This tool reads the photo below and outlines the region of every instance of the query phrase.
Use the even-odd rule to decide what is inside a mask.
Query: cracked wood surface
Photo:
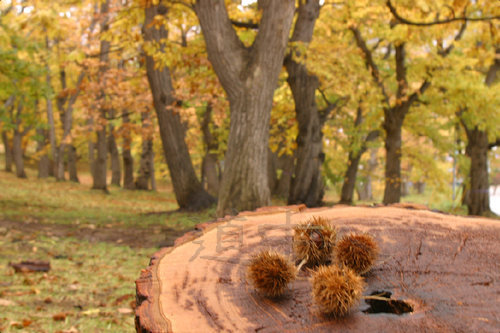
[[[174,247],[163,249],[155,255],[150,266],[142,272],[140,279],[136,281],[138,304],[136,311],[136,327],[139,332],[298,332],[308,331],[327,332],[338,330],[344,332],[498,332],[500,321],[497,311],[498,304],[500,269],[500,225],[498,220],[459,217],[431,212],[415,205],[399,205],[388,207],[357,207],[337,206],[333,208],[306,209],[302,206],[265,208],[254,212],[245,212],[233,218],[200,225],[198,230],[180,238]],[[381,249],[381,255],[372,272],[366,276],[367,287],[364,296],[376,290],[392,291],[392,298],[407,301],[416,311],[401,316],[389,314],[366,314],[361,311],[369,306],[362,301],[346,318],[336,320],[321,315],[312,300],[308,272],[302,272],[285,296],[276,300],[266,299],[256,292],[246,279],[246,266],[251,255],[263,249],[273,248],[292,256],[291,226],[316,215],[326,216],[339,231],[339,237],[349,232],[366,232],[374,236]]]

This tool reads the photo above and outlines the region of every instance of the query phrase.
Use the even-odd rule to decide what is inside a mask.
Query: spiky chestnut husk
[[[252,258],[248,270],[248,276],[254,287],[265,295],[271,297],[277,297],[282,295],[286,291],[288,284],[294,280],[296,276],[296,269],[292,262],[277,252],[267,250],[259,253]]]
[[[330,259],[335,245],[336,235],[336,230],[331,226],[326,218],[320,217],[313,217],[312,219],[304,223],[298,225],[294,227],[293,246],[294,252],[298,260],[303,260],[307,258],[307,266],[313,266],[323,264]]]
[[[312,280],[312,290],[313,298],[322,313],[336,317],[342,317],[348,314],[352,307],[358,303],[362,296],[363,289],[365,285],[363,279],[352,270],[346,267],[328,266],[321,266],[313,273]]]
[[[358,274],[363,274],[369,271],[373,265],[378,255],[378,247],[373,238],[369,235],[362,234],[356,235],[352,234],[343,237],[336,245],[335,250],[335,255],[339,264],[346,266],[354,270]]]

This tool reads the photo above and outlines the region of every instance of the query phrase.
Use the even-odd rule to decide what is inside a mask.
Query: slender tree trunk
[[[353,204],[353,197],[356,184],[356,179],[362,152],[350,152],[348,159],[348,167],[345,174],[344,178],[343,187],[342,185],[340,204]]]
[[[110,124],[110,132],[108,136],[108,149],[110,154],[111,160],[111,169],[112,173],[111,184],[113,185],[120,186],[121,180],[121,171],[120,156],[116,141],[113,132],[114,128]]]
[[[22,144],[22,138],[23,136],[21,132],[16,128],[14,131],[13,140],[13,156],[16,169],[16,176],[19,178],[27,178],[24,167],[23,153]]]
[[[270,114],[274,92],[283,61],[295,8],[295,0],[259,0],[259,7],[262,11],[262,17],[259,24],[259,31],[251,47],[245,47],[237,35],[231,23],[223,0],[198,0],[193,7],[199,19],[206,44],[209,59],[228,97],[231,113],[230,128],[222,181],[220,187],[218,200],[217,215],[222,216],[244,210],[250,210],[270,204],[270,193],[267,174],[269,127]]]
[[[133,171],[134,173],[134,161],[131,152],[132,137],[129,129],[130,123],[130,119],[127,113],[128,112],[124,112],[123,121],[123,126],[125,130],[123,132],[122,150],[123,168],[123,188],[131,190],[135,189],[134,178]]]
[[[50,68],[47,62],[45,66],[46,72],[46,82],[47,86],[45,98],[46,99],[46,103],[47,121],[49,126],[48,133],[50,148],[51,155],[49,159],[49,166],[50,168],[49,175],[55,176],[56,172],[55,168],[57,159],[57,147],[55,129],[54,109],[53,105],[52,94],[52,82]],[[49,50],[49,40],[46,34],[46,46]]]
[[[97,156],[96,158],[93,172],[94,172],[93,184],[92,189],[95,189],[107,191],[107,158],[108,146],[106,140],[107,136],[106,125],[107,108],[101,104],[99,113],[101,122],[98,126],[97,135],[97,142],[96,146],[97,150]],[[105,80],[105,74],[108,68],[110,42],[105,40],[101,40],[100,45],[100,63],[99,74],[101,82]],[[108,20],[109,6],[109,0],[106,0],[101,3],[100,13],[102,17],[100,24],[101,33],[109,30]],[[104,99],[104,91],[102,91],[100,99]]]
[[[294,50],[286,57],[285,64],[288,74],[288,83],[292,91],[295,104],[296,117],[299,125],[299,133],[297,139],[297,149],[295,153],[296,159],[294,173],[292,178],[288,200],[288,204],[304,203],[309,207],[321,206],[324,193],[324,182],[321,171],[321,167],[324,161],[322,130],[324,123],[316,105],[315,94],[320,82],[317,77],[309,72],[305,64],[294,60],[294,56],[300,56],[300,51]],[[293,42],[309,43],[312,39],[313,31],[320,9],[319,0],[308,0],[300,3],[298,10],[298,16],[292,38]]]
[[[294,156],[284,154],[278,158],[277,163],[277,169],[281,171],[279,176],[274,191],[273,189],[273,194],[281,198],[287,199],[290,193],[290,189],[294,168]]]
[[[75,146],[73,145],[68,145],[67,149],[68,155],[68,164],[69,180],[73,182],[79,183],[77,167],[77,151]]]
[[[106,126],[102,124],[100,128],[97,132],[97,144],[96,142],[97,153],[93,169],[93,184],[92,189],[97,189],[107,191],[107,150],[108,152],[106,141]]]
[[[37,128],[37,134],[38,138],[36,151],[41,154],[39,158],[38,167],[38,178],[45,178],[49,177],[50,161],[48,154],[45,150],[46,150],[47,141],[47,131],[41,128]]]
[[[184,140],[185,133],[178,114],[173,111],[172,107],[175,101],[169,67],[157,68],[154,57],[146,54],[146,66],[148,79],[152,93],[155,110],[157,115],[163,149],[169,170],[177,201],[181,209],[198,210],[208,207],[214,203],[215,199],[206,192],[197,178],[192,164],[187,145]],[[145,42],[154,42],[159,43],[167,38],[168,34],[164,26],[158,28],[152,23],[156,15],[165,15],[168,9],[162,2],[156,5],[149,3],[145,10],[145,22],[143,28]]]
[[[415,183],[415,186],[418,194],[424,194],[425,188],[425,182],[419,181]]]
[[[94,128],[94,122],[92,117],[90,117],[87,121],[88,130],[89,134],[88,141],[88,157],[90,169],[90,172],[93,179],[94,177],[95,155],[95,143],[93,138]]]
[[[155,175],[155,170],[154,161],[155,155],[154,150],[154,146],[151,147],[150,161],[149,166],[150,164],[150,180],[151,190],[153,191],[157,191],[157,185]]]
[[[212,108],[211,104],[208,104],[205,111],[201,124],[201,129],[203,134],[203,138],[205,149],[205,154],[202,161],[201,172],[201,179],[203,188],[212,196],[217,196],[219,190],[220,178],[221,173],[218,167],[218,160],[217,155],[211,151],[218,149],[218,145],[210,130],[210,125],[212,122]]]
[[[145,139],[142,143],[142,150],[141,154],[139,172],[135,184],[136,189],[141,190],[148,190],[151,176],[151,164],[152,160],[151,158],[153,146],[153,143],[151,139]]]
[[[354,146],[356,137],[352,138],[350,150],[348,156],[348,166],[344,178],[343,186],[342,186],[340,203],[345,204],[353,204],[353,197],[356,186],[357,177],[359,165],[361,158],[367,149],[367,143],[372,141],[379,137],[380,131],[378,130],[373,130],[364,137],[362,139],[361,147],[355,151]],[[363,114],[363,110],[361,106],[361,101],[360,99],[355,119],[354,120],[354,126],[357,132],[364,120]]]
[[[5,157],[5,171],[8,172],[12,172],[13,157],[12,144],[11,144],[6,131],[2,131],[2,140],[4,145]]]

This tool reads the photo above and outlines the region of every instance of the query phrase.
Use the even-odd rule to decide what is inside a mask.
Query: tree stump
[[[199,230],[180,238],[174,247],[162,249],[153,257],[150,265],[136,282],[137,291],[136,328],[138,332],[302,332],[498,332],[500,328],[498,309],[500,270],[500,221],[481,218],[467,218],[436,213],[413,206],[400,205],[374,208],[338,206],[334,208],[306,209],[302,206],[269,207],[200,226]],[[276,299],[265,298],[254,289],[247,279],[246,275],[249,258],[260,250],[272,248],[292,257],[292,226],[313,216],[324,216],[337,228],[339,236],[352,232],[367,232],[375,238],[380,248],[380,258],[372,270],[365,278],[367,285],[364,295],[369,295],[375,291],[392,293],[392,298],[409,306],[413,311],[401,315],[374,312],[364,300],[345,318],[337,319],[321,315],[311,296],[310,271],[302,271],[283,297]]]

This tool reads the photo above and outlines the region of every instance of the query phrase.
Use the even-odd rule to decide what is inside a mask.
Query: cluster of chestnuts
[[[263,251],[253,256],[248,269],[248,278],[259,292],[269,297],[278,297],[286,292],[288,284],[294,280],[304,264],[312,270],[311,282],[313,298],[321,312],[332,316],[341,317],[349,313],[350,309],[362,298],[362,294],[365,284],[362,275],[369,271],[373,265],[378,255],[378,247],[373,238],[365,234],[349,234],[336,241],[337,232],[324,217],[313,217],[312,219],[294,227],[293,246],[294,254],[301,264],[297,267],[288,259],[280,253],[270,250]]]

